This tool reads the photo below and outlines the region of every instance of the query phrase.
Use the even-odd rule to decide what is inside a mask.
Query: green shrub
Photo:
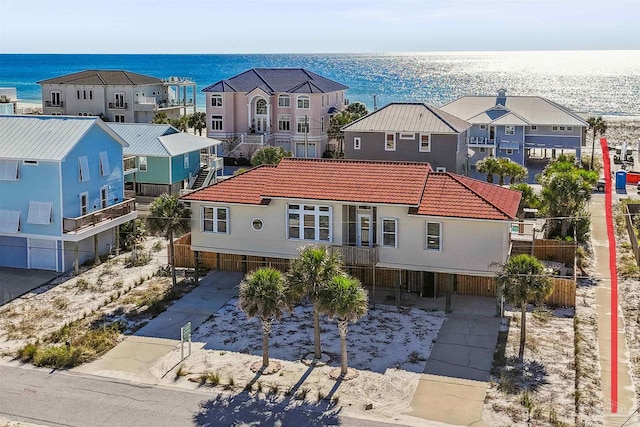
[[[39,348],[39,343],[30,343],[19,349],[17,355],[18,358],[22,363],[31,361]]]
[[[50,347],[39,348],[35,353],[33,357],[33,364],[40,367],[59,368],[78,366],[81,362],[82,351],[80,349],[66,346],[48,346]]]

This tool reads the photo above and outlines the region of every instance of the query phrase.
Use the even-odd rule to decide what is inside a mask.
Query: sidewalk
[[[618,329],[617,333],[618,355],[617,367],[618,395],[618,409],[617,414],[611,414],[612,403],[611,358],[611,344],[612,340],[611,321],[611,272],[609,266],[609,246],[605,216],[605,197],[593,195],[589,207],[591,214],[591,237],[594,251],[595,267],[595,279],[598,284],[596,288],[596,302],[599,350],[601,372],[605,426],[620,426],[635,409],[635,394],[632,381],[629,372],[629,352],[625,342],[624,322],[619,307],[618,311]],[[638,422],[632,419],[629,423]]]
[[[237,286],[242,278],[242,273],[215,271],[201,279],[199,286],[173,304],[164,312],[152,320],[133,335],[128,337],[98,360],[71,370],[80,373],[110,377],[151,384],[157,384],[159,379],[150,371],[158,361],[180,344],[180,328],[188,322],[192,322],[192,331],[197,328],[227,302],[237,294]]]

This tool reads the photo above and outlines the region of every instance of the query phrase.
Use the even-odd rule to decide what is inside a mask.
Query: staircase
[[[197,177],[194,183],[191,187],[192,190],[195,190],[201,188],[205,182],[209,173],[209,168],[202,168],[199,172]]]

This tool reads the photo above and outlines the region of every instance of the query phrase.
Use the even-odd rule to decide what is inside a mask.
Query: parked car
[[[596,191],[600,192],[604,192],[606,187],[606,180],[605,182],[604,178],[600,178],[597,182],[594,188]],[[639,190],[640,188],[640,183],[639,185]]]

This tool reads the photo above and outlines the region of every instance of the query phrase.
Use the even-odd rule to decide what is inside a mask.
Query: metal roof
[[[162,83],[161,79],[124,70],[85,70],[78,72],[43,80],[36,82],[39,84],[66,84],[89,85],[136,85],[157,84]]]
[[[390,103],[380,109],[369,114],[341,128],[345,131],[376,132],[388,131],[397,132],[424,132],[444,134],[458,134],[470,127],[469,123],[455,116],[423,103]]]
[[[538,96],[506,96],[506,100],[504,108],[516,114],[530,125],[555,125],[588,126],[586,122],[575,113],[564,107],[554,102]],[[486,123],[486,117],[480,115],[496,106],[496,97],[492,96],[465,96],[441,107],[441,110],[462,118],[473,123]],[[481,121],[476,121],[475,116],[479,116]]]
[[[121,123],[108,123],[107,126],[124,139],[130,146],[124,149],[124,155],[132,155],[158,157],[170,157],[198,150],[222,143],[218,140],[200,137],[182,132],[167,124]]]
[[[126,142],[106,126],[102,120],[97,117],[59,116],[42,116],[30,115],[26,116],[10,115],[0,116],[0,158],[30,160],[61,161],[93,126],[98,126],[103,129],[117,142],[126,147]]]
[[[203,92],[250,92],[256,88],[260,88],[269,94],[280,93],[325,93],[348,89],[348,87],[302,68],[253,68],[230,78],[215,83],[203,89]]]

